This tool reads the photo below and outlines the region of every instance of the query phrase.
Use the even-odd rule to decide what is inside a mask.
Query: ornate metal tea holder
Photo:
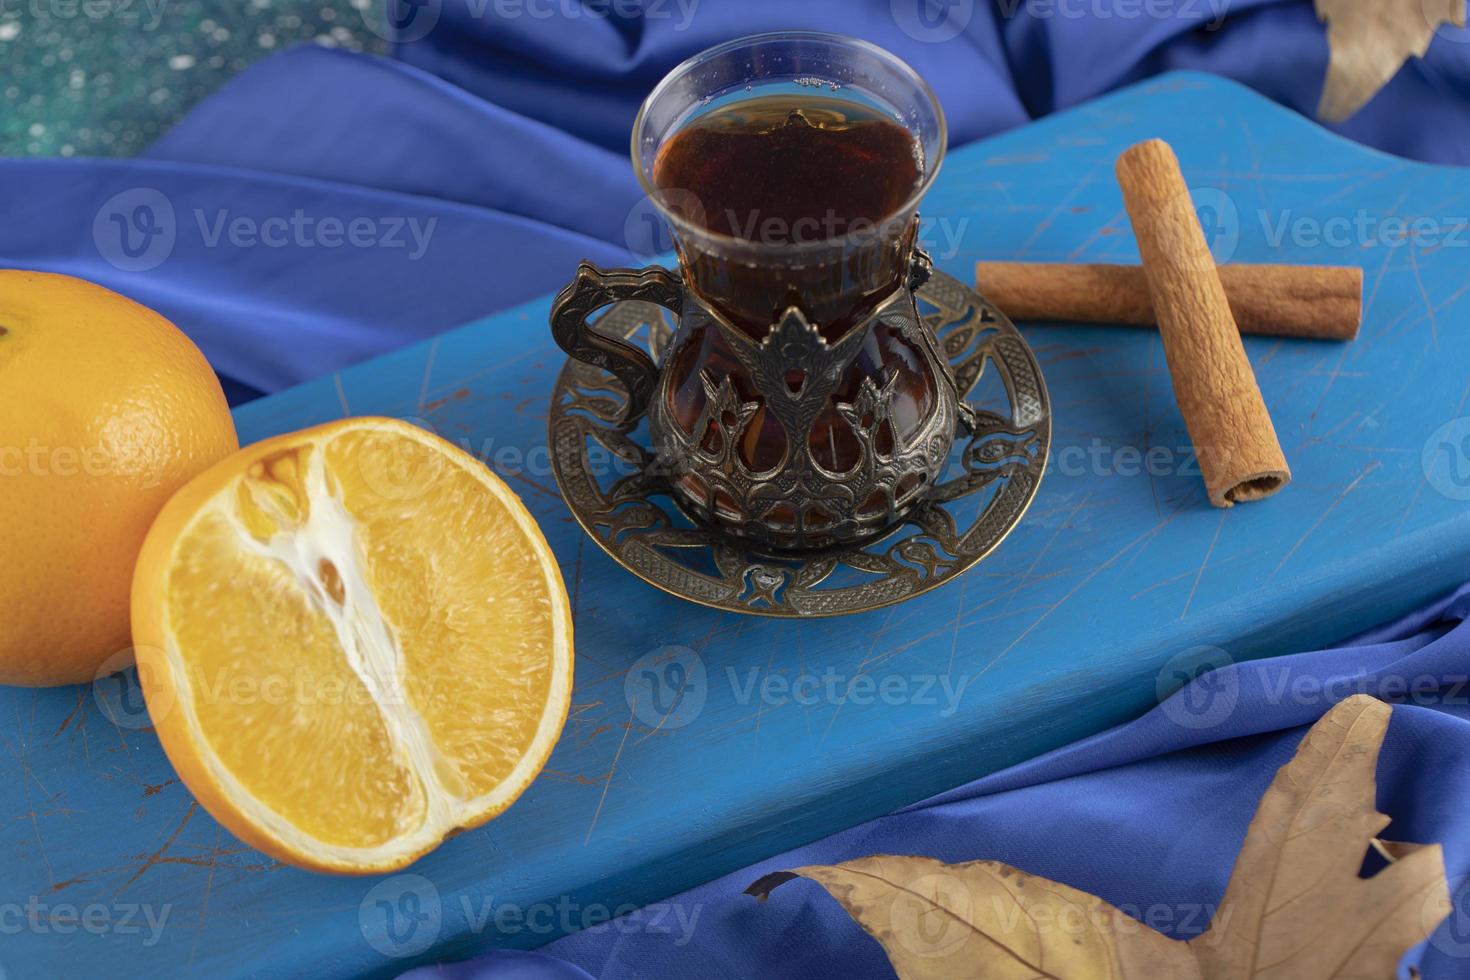
[[[1050,405],[1037,361],[1009,318],[960,281],[937,271],[915,292],[921,315],[932,330],[961,399],[971,394],[989,365],[1003,388],[1006,413],[960,401],[959,421],[967,433],[935,467],[937,476],[894,524],[859,540],[817,550],[783,551],[711,526],[708,515],[691,511],[651,446],[646,422],[630,429],[623,421],[630,398],[624,384],[602,368],[569,358],[555,385],[549,427],[554,472],[566,502],[581,526],[620,565],[654,586],[690,601],[734,612],[793,618],[840,615],[876,609],[915,597],[959,576],[993,551],[1019,521],[1036,493],[1047,459],[1051,434]],[[664,308],[651,302],[625,301],[613,305],[595,322],[598,333],[642,346],[659,363],[674,333]],[[861,414],[863,406],[844,406]]]

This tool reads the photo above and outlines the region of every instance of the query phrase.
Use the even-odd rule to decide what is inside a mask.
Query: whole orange
[[[196,346],[166,318],[108,289],[69,276],[0,269],[0,611],[0,683],[39,686],[91,681],[102,666],[125,667],[130,647],[129,603],[134,564],[152,521],[176,489],[239,446],[226,400],[212,369]]]

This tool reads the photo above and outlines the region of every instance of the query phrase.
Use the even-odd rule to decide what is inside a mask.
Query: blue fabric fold
[[[335,182],[483,208],[612,243],[621,242],[625,217],[642,195],[623,146],[615,152],[591,145],[545,123],[475,97],[437,77],[397,61],[319,47],[300,47],[252,67],[226,85],[145,152],[145,158],[199,166],[222,166]],[[298,99],[302,90],[310,90],[311,99]]]
[[[219,371],[264,391],[279,389],[458,325],[493,309],[530,299],[555,287],[583,257],[607,265],[627,264],[628,250],[589,236],[493,209],[334,182],[205,164],[180,164],[169,161],[4,161],[0,209],[7,219],[0,233],[0,264],[69,274],[100,283],[164,313],[195,339]],[[366,223],[358,245],[347,233],[354,221]]]
[[[1470,588],[1340,647],[1247,663],[1216,665],[1137,720],[686,892],[635,915],[575,933],[540,950],[556,963],[503,951],[474,962],[412,970],[409,980],[471,980],[507,976],[552,980],[572,966],[603,980],[703,977],[879,977],[892,975],[882,951],[819,886],[801,879],[782,886],[762,905],[742,891],[767,872],[884,853],[925,855],[952,862],[991,858],[1092,892],[1178,939],[1199,935],[1216,910],[1250,819],[1277,769],[1289,761],[1308,727],[1338,701],[1359,692],[1379,697],[1395,706],[1378,766],[1378,808],[1392,819],[1384,839],[1441,843],[1456,909],[1430,940],[1404,958],[1428,980],[1449,980],[1470,975],[1470,842],[1463,828],[1470,791]]]
[[[540,119],[596,145],[625,155],[634,116],[644,97],[671,67],[704,49],[733,38],[772,31],[803,30],[838,32],[874,42],[914,65],[936,91],[948,116],[954,146],[1027,122],[1030,117],[1015,92],[1011,67],[991,5],[961,0],[951,3],[951,15],[965,20],[965,30],[942,41],[911,24],[912,36],[900,25],[889,0],[853,0],[795,3],[785,0],[684,0],[696,9],[687,19],[679,0],[642,0],[646,13],[627,26],[618,18],[589,13],[573,18],[523,16],[507,18],[473,16],[486,5],[479,0],[442,0],[439,26],[421,38],[394,46],[395,56],[521,114]],[[525,9],[562,9],[552,0],[524,0]],[[581,10],[599,9],[595,4],[583,4]]]
[[[949,120],[955,146],[1065,108],[1162,71],[1192,68],[1231,77],[1308,116],[1314,115],[1329,60],[1325,31],[1308,0],[1182,0],[1148,3],[1120,0],[836,0],[796,4],[785,0],[691,0],[693,15],[677,0],[640,0],[643,16],[625,20],[592,12],[623,9],[623,4],[545,0],[424,0],[427,18],[438,17],[433,29],[420,37],[424,22],[413,23],[394,55],[484,98],[618,153],[623,152],[638,104],[669,67],[702,49],[740,35],[787,30],[835,31],[874,41],[914,65],[936,90]],[[1333,130],[1402,157],[1470,164],[1470,30],[1444,26],[1423,59],[1413,59],[1360,114]],[[583,10],[579,17],[493,16],[494,11],[565,10]]]

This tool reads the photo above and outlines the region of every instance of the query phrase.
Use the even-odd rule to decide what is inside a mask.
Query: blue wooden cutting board
[[[542,776],[505,816],[449,842],[398,877],[324,878],[275,864],[222,831],[177,781],[145,719],[112,689],[0,690],[0,977],[201,972],[216,976],[391,974],[417,962],[466,956],[495,945],[533,947],[627,905],[656,899],[1139,715],[1210,646],[1237,661],[1326,644],[1413,607],[1470,577],[1470,303],[1470,172],[1405,162],[1349,144],[1240,87],[1199,74],[1172,74],[953,154],[926,205],[930,247],[943,269],[967,278],[977,258],[1132,262],[1137,256],[1111,168],[1118,152],[1156,135],[1175,145],[1218,253],[1238,260],[1359,264],[1365,271],[1365,325],[1352,345],[1255,337],[1245,341],[1296,480],[1274,499],[1221,512],[1207,505],[1156,336],[1149,330],[1022,326],[1045,370],[1055,412],[1053,463],[1030,513],[996,553],[957,582],[899,607],[832,621],[784,622],[719,613],[666,596],[618,568],[584,537],[556,493],[545,450],[547,398],[562,358],[548,337],[544,300],[242,408],[236,415],[244,442],[353,413],[415,417],[485,457],[527,501],[557,553],[576,610],[576,694],[566,732]],[[660,728],[675,672],[682,668],[688,690]]]

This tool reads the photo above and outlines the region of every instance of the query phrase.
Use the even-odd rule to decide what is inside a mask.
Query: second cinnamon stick
[[[1159,327],[1177,402],[1196,451],[1211,503],[1222,508],[1272,495],[1290,480],[1290,472],[1230,310],[1217,268],[1207,245],[1175,154],[1166,142],[1154,139],[1130,147],[1117,161],[1116,172],[1136,238]]]
[[[1135,265],[1005,262],[980,262],[977,266],[978,291],[1014,320],[1112,324],[1154,325],[1157,321],[1143,267]],[[1218,273],[1237,327],[1245,333],[1348,341],[1356,337],[1361,322],[1362,268],[1346,266],[1304,266],[1241,263],[1218,266]]]

